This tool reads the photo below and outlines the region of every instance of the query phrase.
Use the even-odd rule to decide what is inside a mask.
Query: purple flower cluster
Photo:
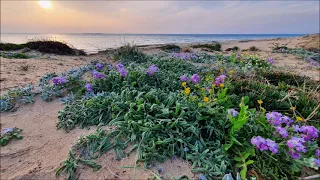
[[[282,138],[287,138],[288,136],[288,131],[286,130],[287,129],[280,126],[277,126],[276,129],[276,131],[280,134]]]
[[[292,158],[297,159],[300,157],[299,152],[306,153],[307,149],[306,151],[305,142],[306,142],[303,138],[293,137],[291,139],[287,141],[287,146],[288,146],[290,150],[289,153],[292,157]]]
[[[200,82],[200,78],[198,74],[194,74],[191,76],[191,80],[194,84],[198,84]]]
[[[228,114],[234,116],[232,117],[236,117],[239,113],[239,112],[232,108],[233,109],[229,109],[228,112]]]
[[[319,134],[319,130],[317,129],[313,126],[302,126],[300,127],[296,125],[297,126],[293,126],[293,127],[296,132],[300,132],[301,133],[300,136],[305,139],[303,140],[309,141],[309,140],[318,138]]]
[[[180,76],[180,80],[183,82],[185,82],[191,80],[194,84],[198,84],[200,81],[200,76],[198,74],[194,74],[190,77],[192,78],[189,78],[185,75]]]
[[[258,137],[252,137],[251,142],[251,144],[255,145],[258,150],[262,151],[266,150],[270,150],[273,154],[276,154],[278,151],[278,144],[273,141],[269,139],[265,139],[260,136],[256,136]]]
[[[127,72],[124,66],[122,66],[124,65],[120,63],[116,65],[118,72],[120,73],[122,77],[126,77],[127,76]]]
[[[278,112],[271,112],[266,114],[266,117],[269,123],[275,126],[281,126],[282,124],[286,124],[286,126],[290,126],[291,123],[293,123],[293,120],[287,116],[285,116]]]
[[[93,91],[92,86],[91,84],[87,83],[85,86],[85,87],[88,92],[92,92]]]
[[[98,64],[97,62],[96,67],[98,70],[102,70],[103,69],[103,65],[99,63]]]
[[[275,62],[271,56],[268,60],[268,61],[270,64],[274,64]]]
[[[189,81],[189,79],[186,75],[182,75],[181,77],[180,75],[180,80],[183,82]]]
[[[98,79],[103,79],[104,78],[104,74],[102,73],[100,73],[94,70],[92,76],[93,74],[93,78]]]
[[[155,65],[152,65],[148,68],[147,73],[149,75],[154,75],[154,73],[158,72],[159,68]]]
[[[54,77],[52,80],[53,84],[56,85],[61,85],[66,83],[67,81],[68,80],[64,77]]]
[[[220,75],[215,79],[215,80],[214,84],[217,86],[221,84],[224,84],[224,81],[226,77],[226,75],[222,75],[224,74]]]
[[[189,53],[181,52],[179,53],[174,53],[173,56],[175,58],[177,58],[185,60],[195,59],[199,57],[195,54],[193,53]]]
[[[13,128],[6,128],[2,130],[1,134],[3,135],[9,132],[11,132],[15,129]]]

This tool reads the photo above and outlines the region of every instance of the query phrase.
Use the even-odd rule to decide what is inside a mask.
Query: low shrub
[[[126,44],[127,45],[123,46],[116,50],[117,51],[113,54],[113,58],[118,61],[120,61],[124,63],[134,62],[137,63],[142,63],[147,61],[148,57],[143,53],[134,45]]]
[[[241,49],[237,46],[235,46],[231,48],[228,48],[224,51],[239,51]]]
[[[164,45],[159,48],[162,50],[168,52],[180,52],[181,51],[181,47],[177,45],[171,44],[167,44],[169,45]]]
[[[216,43],[214,44],[203,44],[193,45],[192,48],[204,48],[215,51],[221,51],[221,45],[220,43]]]
[[[86,55],[86,53],[82,50],[80,50],[72,48],[66,44],[58,41],[48,40],[33,40],[35,41],[30,41],[24,44],[1,43],[0,44],[0,50],[9,51],[15,50],[19,50],[24,48],[28,48],[34,50],[36,50],[43,53],[49,53],[61,55]]]
[[[258,47],[253,46],[249,47],[249,50],[252,51],[259,51],[259,49],[257,48]]]

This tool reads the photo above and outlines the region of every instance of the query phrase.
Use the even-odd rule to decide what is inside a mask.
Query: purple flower
[[[290,126],[291,123],[293,123],[293,120],[287,116],[283,116],[281,113],[277,112],[271,112],[266,114],[267,121],[272,125],[277,126],[281,126],[282,124],[286,124],[286,126]]]
[[[280,50],[281,53],[285,52],[285,50],[286,49],[282,48]]]
[[[94,70],[92,74],[93,76],[93,78],[98,79],[99,79],[99,72],[98,72]]]
[[[66,83],[67,81],[68,80],[64,77],[54,77],[52,80],[53,84],[56,85],[61,85]]]
[[[224,81],[226,77],[226,75],[221,74],[223,75],[218,76],[215,80],[214,84],[217,86],[221,84],[224,84]]]
[[[9,132],[11,132],[15,129],[13,128],[6,128],[2,130],[1,134],[3,135]]]
[[[297,159],[300,157],[299,153],[295,152],[297,151],[291,150],[290,149],[289,154],[290,154],[292,158]]]
[[[236,117],[237,116],[239,112],[232,108],[233,109],[229,109],[228,112],[228,114],[230,114],[234,117]]]
[[[158,67],[155,65],[151,65],[148,69],[147,71],[148,75],[152,75],[157,72],[158,72]]]
[[[85,86],[85,87],[88,92],[92,92],[93,91],[92,86],[91,84],[87,83]]]
[[[103,65],[99,63],[97,63],[96,66],[97,69],[102,70],[103,69]]]
[[[287,125],[285,126],[290,126],[290,124],[294,122],[292,119],[287,116],[283,116],[280,118],[281,122],[282,123]]]
[[[124,66],[122,63],[120,63],[116,65],[117,69],[121,69],[125,67]]]
[[[320,159],[316,159],[316,157],[314,160],[315,166],[320,167]]]
[[[268,60],[268,61],[270,64],[274,64],[275,62],[271,56]]]
[[[282,114],[277,112],[270,112],[272,113],[268,113],[267,112],[266,117],[269,123],[275,126],[277,126],[281,125],[282,121],[281,120]]]
[[[198,56],[196,54],[192,53],[186,53],[183,52],[179,53],[174,53],[172,57],[181,59],[185,60],[196,59]]]
[[[301,156],[297,153],[299,152],[306,153],[306,149],[305,144],[304,146],[305,140],[302,138],[292,137],[291,139],[287,141],[287,145],[289,148],[290,149],[289,154],[295,159],[299,158]]]
[[[288,137],[288,133],[286,129],[282,127],[278,126],[277,128],[276,126],[276,130],[282,137],[283,138],[287,138]]]
[[[196,84],[198,84],[200,82],[200,78],[198,74],[193,74],[191,77],[192,82]]]
[[[318,130],[313,126],[301,126],[300,131],[301,132],[305,134],[300,134],[300,136],[302,136],[305,140],[309,140],[318,138],[318,136],[319,130]]]
[[[127,72],[124,67],[124,66],[120,63],[116,65],[117,68],[119,73],[120,73],[122,77],[123,77],[127,76]]]
[[[104,78],[104,74],[102,73],[100,73],[94,70],[92,76],[93,74],[93,78],[98,79],[103,79]]]
[[[316,156],[320,157],[320,149],[316,149],[315,156]]]
[[[293,128],[295,132],[300,132],[300,128],[299,125],[293,125],[292,128]]]
[[[252,137],[251,142],[251,144],[255,145],[258,150],[262,151],[266,150],[270,150],[273,154],[276,154],[278,151],[278,144],[273,141],[269,139],[265,139],[260,136],[256,136],[258,137]]]
[[[269,139],[268,140],[267,138],[266,143],[270,151],[274,154],[276,154],[278,151],[278,144],[273,141]]]
[[[184,82],[185,81],[189,81],[189,79],[186,75],[182,75],[181,77],[180,75],[180,80]]]

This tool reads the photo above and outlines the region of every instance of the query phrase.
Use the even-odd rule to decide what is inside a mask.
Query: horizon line
[[[1,32],[0,34],[95,34],[114,35],[292,35],[311,34],[319,34],[320,32],[308,33],[108,33],[90,32],[81,32],[77,33],[73,32],[72,33],[68,32],[60,33],[55,32],[57,33],[50,32],[52,33],[29,32],[25,33],[21,32]]]

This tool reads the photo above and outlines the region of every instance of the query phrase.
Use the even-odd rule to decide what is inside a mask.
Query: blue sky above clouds
[[[52,9],[44,9],[39,6],[38,2],[34,1],[1,1],[1,28],[2,32],[32,32],[49,33],[80,32],[123,33],[319,33],[319,1],[304,1],[299,1],[122,1],[118,2],[112,1],[51,1],[52,5]]]

